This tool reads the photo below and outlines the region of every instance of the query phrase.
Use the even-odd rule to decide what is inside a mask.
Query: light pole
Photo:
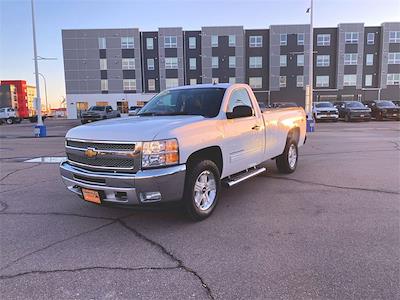
[[[39,137],[43,137],[46,136],[46,128],[43,124],[42,116],[41,111],[41,107],[40,88],[39,81],[38,60],[37,54],[36,37],[35,27],[34,8],[34,2],[35,1],[31,0],[32,21],[33,39],[34,56],[35,70],[35,76],[37,91],[36,90],[37,100],[37,107],[38,105],[37,114],[37,124],[35,127],[35,136]]]
[[[43,78],[44,82],[45,91],[46,107],[46,113],[48,110],[48,104],[47,89],[47,85],[45,76],[41,73],[37,73]]]
[[[310,132],[314,131],[315,127],[314,126],[314,121],[312,115],[313,93],[313,38],[313,0],[310,0],[310,8],[306,11],[310,13],[310,41],[309,48],[310,46],[309,53],[309,78],[308,93],[306,93],[306,98],[305,109],[307,116],[307,131]]]

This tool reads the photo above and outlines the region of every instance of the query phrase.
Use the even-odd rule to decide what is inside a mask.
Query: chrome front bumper
[[[65,184],[70,191],[82,197],[81,189],[84,188],[98,191],[104,204],[130,205],[138,205],[150,202],[168,202],[180,200],[183,195],[184,185],[185,181],[186,165],[181,165],[164,168],[154,169],[139,171],[134,174],[124,173],[94,172],[71,165],[68,161],[60,164],[60,173]],[[153,200],[146,200],[143,194],[159,192],[162,198]]]

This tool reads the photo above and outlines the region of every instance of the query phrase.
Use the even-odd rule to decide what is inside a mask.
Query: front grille
[[[132,158],[115,158],[103,157],[87,158],[84,156],[76,155],[78,154],[67,153],[68,160],[82,164],[84,164],[90,166],[100,167],[113,168],[129,168],[133,169],[135,165],[135,160]]]
[[[135,144],[121,144],[115,143],[117,144],[109,143],[101,143],[87,142],[71,140],[67,140],[67,146],[78,148],[81,148],[86,150],[88,148],[94,148],[98,150],[109,150],[130,151],[134,151],[135,149]]]

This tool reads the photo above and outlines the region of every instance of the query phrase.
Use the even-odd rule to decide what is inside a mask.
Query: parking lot
[[[102,299],[106,298],[135,299],[288,299],[296,298],[319,299],[395,299],[399,297],[400,201],[400,122],[332,123],[318,123],[316,132],[310,135],[305,146],[301,148],[298,169],[294,174],[283,176],[277,173],[274,162],[267,162],[268,173],[229,189],[224,189],[217,209],[210,218],[198,223],[191,222],[176,209],[142,211],[102,207],[87,203],[67,191],[59,175],[58,164],[26,163],[28,159],[47,156],[56,157],[64,156],[64,136],[68,128],[79,124],[75,121],[47,120],[49,138],[33,139],[33,124],[27,123],[0,127],[1,170],[0,179],[1,194],[0,223],[1,232],[0,293],[3,299]]]

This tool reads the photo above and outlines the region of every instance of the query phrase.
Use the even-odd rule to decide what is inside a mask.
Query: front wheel
[[[214,210],[217,204],[221,185],[219,169],[213,161],[205,160],[196,163],[188,171],[186,176],[184,198],[184,205],[187,213],[190,218],[195,221],[200,221],[210,216]]]
[[[287,174],[292,173],[296,170],[298,159],[298,149],[296,140],[290,139],[287,143],[284,151],[281,155],[276,158],[276,164],[278,169],[280,173],[284,173]]]
[[[346,122],[350,122],[351,121],[351,117],[347,114],[345,116],[345,120]]]
[[[11,118],[7,118],[9,119],[6,119],[6,123],[9,125],[13,124],[14,122],[15,121]]]

